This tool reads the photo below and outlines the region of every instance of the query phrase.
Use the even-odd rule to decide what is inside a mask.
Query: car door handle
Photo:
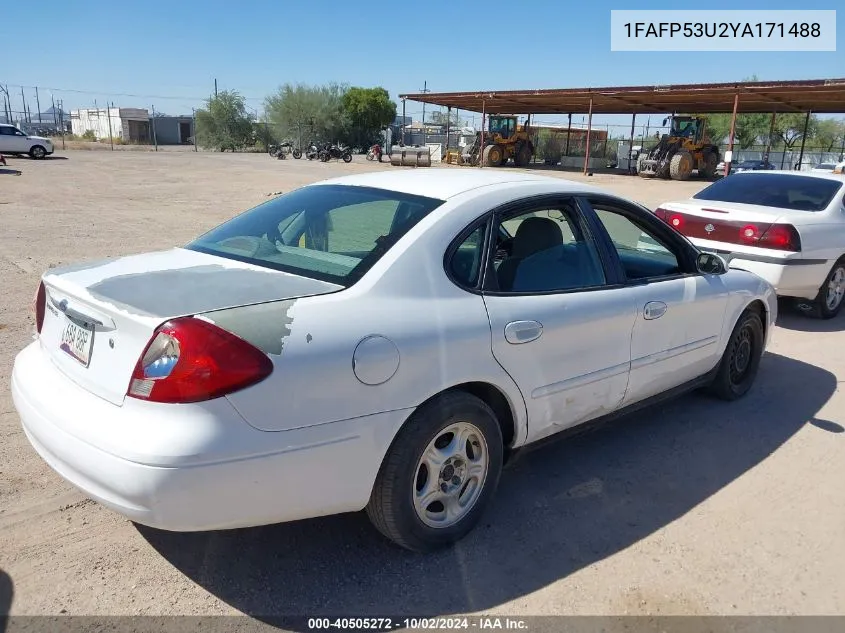
[[[651,320],[662,317],[666,312],[668,308],[667,304],[659,301],[651,301],[646,304],[643,310],[644,319]]]
[[[506,325],[504,330],[505,338],[510,344],[520,344],[530,342],[536,340],[542,335],[543,327],[541,323],[532,320],[513,321]]]

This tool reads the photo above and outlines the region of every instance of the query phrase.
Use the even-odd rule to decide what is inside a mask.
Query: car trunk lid
[[[122,404],[135,366],[157,327],[169,319],[236,307],[333,292],[343,288],[337,285],[180,248],[107,260],[50,270],[43,277],[45,292],[45,314],[40,336],[42,350],[65,375],[85,389],[115,404]]]

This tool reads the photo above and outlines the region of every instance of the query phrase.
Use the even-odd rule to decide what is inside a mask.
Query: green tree
[[[396,117],[396,103],[391,100],[387,91],[381,87],[368,88],[352,87],[343,94],[341,101],[344,113],[344,121],[347,125],[345,141],[355,146],[364,147],[378,140],[380,131],[392,123]]]
[[[839,151],[845,138],[845,120],[829,119],[822,119],[817,122],[815,126],[813,139],[821,150],[826,152]]]
[[[748,149],[767,136],[770,128],[770,114],[760,113],[737,114],[734,142],[742,149]],[[712,114],[704,117],[706,121],[706,128],[711,141],[715,144],[727,143],[729,139],[732,114]]]
[[[341,84],[330,84],[323,86],[314,86],[303,84],[283,84],[276,93],[265,100],[266,111],[275,136],[283,139],[300,141],[304,144],[310,141],[319,142],[333,142],[345,135],[346,124],[342,100],[347,88]]]
[[[803,138],[806,115],[799,113],[786,113],[777,115],[775,125],[775,138],[778,139],[787,150],[791,151],[799,141]],[[812,138],[815,132],[818,121],[815,116],[811,116],[807,128],[807,139]]]
[[[207,100],[206,107],[196,111],[196,128],[197,142],[205,148],[214,148],[223,151],[227,149],[234,151],[253,144],[253,127],[252,116],[247,112],[244,98],[235,91],[223,91]]]

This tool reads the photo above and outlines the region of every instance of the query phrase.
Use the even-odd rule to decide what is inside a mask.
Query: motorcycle
[[[343,147],[338,144],[329,144],[319,153],[319,159],[323,162],[327,162],[332,159],[341,159],[345,162],[348,163],[352,161],[351,149]]]
[[[369,149],[366,155],[366,159],[369,161],[372,161],[376,159],[380,162],[382,162],[383,151],[381,146],[378,144],[373,144]]]
[[[308,160],[313,160],[319,157],[320,150],[315,143],[311,143],[305,152],[305,155]]]
[[[280,144],[271,144],[268,149],[269,156],[279,159],[285,159],[288,154],[292,153],[292,144],[289,142],[284,142]],[[293,150],[294,156],[296,151],[297,150]]]

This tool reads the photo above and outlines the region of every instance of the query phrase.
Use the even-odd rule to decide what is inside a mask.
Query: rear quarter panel
[[[778,316],[778,307],[776,294],[774,288],[766,281],[753,273],[736,269],[731,269],[723,275],[724,283],[729,292],[728,303],[725,314],[720,341],[720,357],[726,348],[732,332],[741,314],[755,300],[761,301],[766,311],[764,322],[766,333],[766,345],[768,346],[772,330]]]

